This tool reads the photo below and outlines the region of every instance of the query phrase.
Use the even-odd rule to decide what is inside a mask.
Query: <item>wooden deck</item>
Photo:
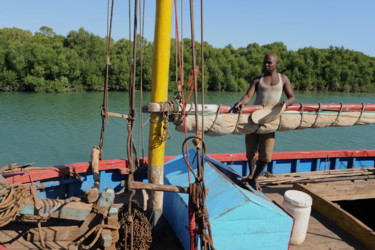
[[[317,212],[316,210],[312,209],[305,241],[301,245],[297,246],[290,246],[290,250],[305,249],[312,249],[316,250],[325,249],[336,249],[345,250],[354,249],[358,250],[364,249],[368,249],[352,237],[322,215]],[[263,187],[263,192],[270,198],[280,205],[282,204],[285,191],[293,189],[293,185],[289,184],[290,185],[282,185]]]

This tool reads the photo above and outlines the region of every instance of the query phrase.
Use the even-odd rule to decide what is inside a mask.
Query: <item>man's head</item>
[[[269,52],[265,54],[263,64],[263,69],[264,73],[270,73],[276,70],[276,69],[278,62],[278,57],[275,53],[271,52]]]

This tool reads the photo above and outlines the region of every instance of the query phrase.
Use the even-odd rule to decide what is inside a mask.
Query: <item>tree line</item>
[[[295,90],[308,91],[370,92],[375,92],[375,57],[368,56],[360,52],[332,46],[326,49],[320,49],[309,47],[293,51],[289,50],[281,41],[261,46],[255,43],[236,49],[229,45],[224,48],[216,48],[205,42],[204,47],[204,73],[205,89],[209,91],[245,91],[252,79],[262,73],[262,62],[264,54],[271,51],[279,54],[279,62],[278,71],[288,75]],[[0,91],[53,92],[80,91],[103,91],[106,75],[106,39],[95,35],[81,28],[77,31],[71,31],[65,36],[55,34],[52,28],[44,26],[34,34],[29,31],[16,28],[8,28],[0,29]],[[132,49],[132,41],[121,39],[117,41],[111,40],[110,47],[109,90],[125,91],[129,90]],[[152,65],[153,43],[138,37],[137,42],[137,89],[140,89],[140,78],[144,90],[151,90]],[[189,78],[192,67],[192,45],[190,39],[184,39],[182,43],[183,66],[184,82]],[[170,91],[176,90],[179,73],[176,69],[177,60],[176,51],[176,41],[172,38],[170,72]],[[201,66],[201,46],[197,41],[196,45],[197,57],[197,66]]]

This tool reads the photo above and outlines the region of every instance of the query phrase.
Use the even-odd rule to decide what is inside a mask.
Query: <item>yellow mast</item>
[[[156,7],[154,43],[152,77],[152,81],[151,102],[164,102],[168,101],[168,89],[169,73],[170,53],[171,37],[172,15],[172,0],[156,0]],[[164,126],[163,115],[158,113],[152,113],[151,118],[149,134],[149,140],[148,155],[149,159],[148,178],[150,183],[163,184],[164,168],[164,160],[165,142],[163,138],[164,134]],[[150,192],[148,208],[153,211],[153,225],[156,225],[162,213],[163,203],[163,192],[159,191]]]

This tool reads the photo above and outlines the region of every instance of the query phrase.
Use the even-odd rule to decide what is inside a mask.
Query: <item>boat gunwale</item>
[[[71,175],[85,173],[90,171],[91,162],[80,162],[70,164],[47,167],[37,167],[39,168],[32,167],[23,171],[12,172],[3,174],[4,178],[11,184],[16,183],[25,183],[59,177],[66,175]],[[375,157],[375,150],[369,149],[364,149],[360,150],[329,150],[307,151],[273,152],[272,160],[285,160],[304,159],[335,158],[367,157]],[[112,159],[110,160],[103,160],[99,162],[99,171],[115,170],[118,169],[121,174],[129,174],[127,159]],[[218,161],[229,162],[247,161],[246,154],[244,153],[216,153],[206,155]],[[166,163],[177,156],[165,156],[164,160]],[[148,163],[148,158],[146,157],[141,159],[141,163]]]

